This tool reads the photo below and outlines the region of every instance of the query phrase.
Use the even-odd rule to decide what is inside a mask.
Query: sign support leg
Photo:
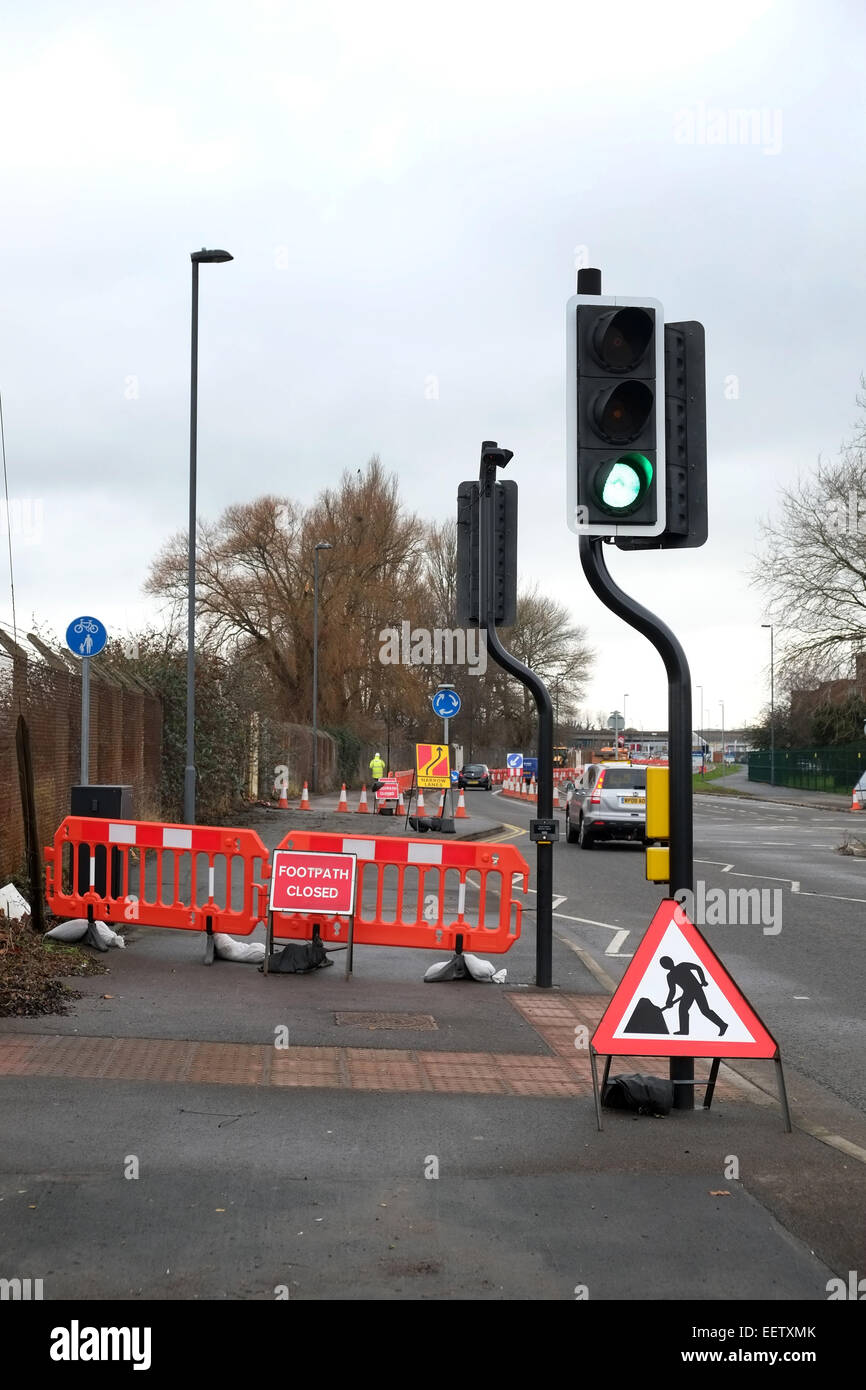
[[[784,1121],[785,1130],[788,1134],[792,1132],[792,1126],[780,1052],[777,1050],[774,1061],[776,1071],[780,1102],[782,1108]]]
[[[596,1055],[595,1050],[590,1044],[590,1059],[597,1126],[598,1131],[603,1131],[603,1126],[598,1081]],[[605,1070],[605,1077],[606,1077],[610,1062],[610,1058],[608,1058]]]

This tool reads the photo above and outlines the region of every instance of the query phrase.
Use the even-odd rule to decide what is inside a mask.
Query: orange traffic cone
[[[274,790],[279,792],[279,797],[278,804],[280,809],[288,809],[286,780],[282,780],[278,783],[275,782]]]
[[[858,800],[858,795],[856,787],[852,793],[852,804],[850,810],[853,812],[859,812],[863,810],[863,806]]]
[[[405,807],[402,787],[399,791],[397,811],[400,816],[405,815]]]
[[[308,782],[304,781],[303,788],[299,808],[301,810],[310,810],[310,806],[308,788]]]
[[[560,808],[559,793],[559,783],[554,783],[553,800],[553,806],[555,810]]]
[[[424,815],[425,811],[423,792],[423,788],[418,788],[417,797],[416,812],[418,816]]]
[[[369,813],[369,807],[367,801],[367,795],[366,786],[362,785],[360,800],[356,813]]]
[[[347,796],[346,785],[344,782],[342,785],[337,811],[338,812],[348,813]]]
[[[455,818],[469,818],[465,806],[465,798],[463,789],[460,789],[457,809],[455,814]]]
[[[439,818],[444,818],[445,812],[447,789],[443,789],[442,791],[438,813],[437,812]]]

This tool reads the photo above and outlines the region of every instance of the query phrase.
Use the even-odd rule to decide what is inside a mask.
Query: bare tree
[[[852,655],[866,646],[866,441],[863,426],[853,440],[842,448],[838,462],[819,462],[814,472],[781,492],[781,515],[762,524],[763,547],[752,568],[752,583],[765,593],[768,615],[782,633],[781,665],[792,664],[795,668],[806,659],[820,658],[823,680],[837,676],[850,667]],[[860,396],[857,403],[866,408],[866,397]]]

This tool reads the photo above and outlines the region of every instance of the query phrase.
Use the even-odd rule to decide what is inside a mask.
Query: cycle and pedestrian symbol
[[[66,642],[71,651],[77,656],[86,657],[97,655],[103,650],[107,641],[107,631],[102,623],[91,616],[85,615],[73,620],[66,629]]]

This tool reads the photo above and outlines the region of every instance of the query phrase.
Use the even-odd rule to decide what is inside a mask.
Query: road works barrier
[[[278,849],[357,855],[358,878],[354,924],[355,944],[477,951],[489,954],[505,954],[520,936],[523,903],[514,899],[515,888],[523,898],[528,885],[528,865],[514,846],[461,842],[453,843],[398,837],[353,836],[311,831],[288,831]],[[274,938],[312,938],[314,924],[325,941],[347,941],[347,920],[318,912],[308,914],[274,915]]]
[[[107,820],[68,816],[55,833],[53,846],[46,848],[46,899],[54,915],[115,922],[142,921],[145,925],[205,932],[209,939],[214,932],[246,936],[267,916],[269,853],[259,836],[252,830]],[[205,959],[212,958],[212,942],[208,940]]]
[[[46,849],[46,901],[56,916],[205,932],[207,964],[213,959],[213,933],[248,936],[258,923],[267,921],[271,865],[269,851],[255,831],[67,816]],[[291,830],[277,849],[355,854],[359,863],[353,938],[359,944],[506,953],[519,937],[528,878],[528,864],[513,846],[470,842],[453,843],[395,836],[381,837]],[[306,914],[273,914],[274,937],[311,939],[316,925],[323,940],[346,941],[347,919],[317,911]]]

